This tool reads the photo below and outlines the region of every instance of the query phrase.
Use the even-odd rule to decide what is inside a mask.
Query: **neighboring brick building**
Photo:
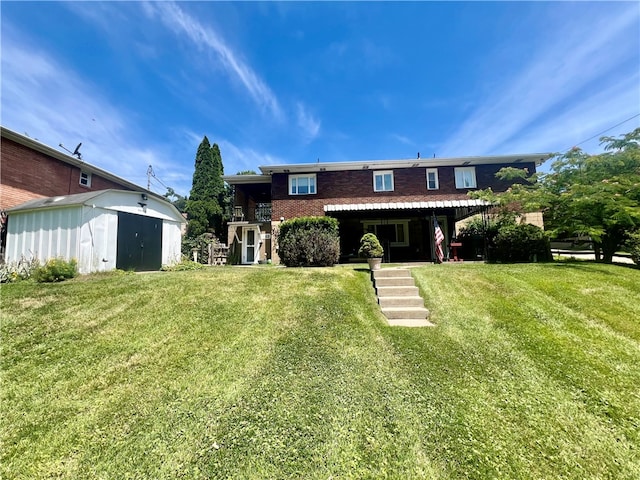
[[[229,243],[239,250],[241,263],[253,263],[269,259],[277,260],[277,244],[270,239],[281,220],[302,216],[332,216],[339,220],[342,259],[346,260],[356,255],[361,235],[366,232],[375,232],[385,247],[387,261],[433,260],[434,256],[432,217],[436,216],[444,233],[447,246],[455,231],[455,223],[487,209],[483,202],[468,198],[469,191],[490,187],[495,191],[505,191],[512,183],[496,179],[495,174],[503,167],[523,168],[533,173],[540,164],[549,158],[549,153],[505,156],[325,163],[268,166],[260,167],[262,175],[245,175],[225,176],[224,180],[235,187],[234,221],[229,223]]]
[[[2,239],[0,247],[4,250],[6,210],[33,199],[89,192],[110,189],[147,191],[139,186],[30,138],[0,126],[1,132],[0,155],[0,212],[2,212]],[[0,259],[4,257],[0,253]]]

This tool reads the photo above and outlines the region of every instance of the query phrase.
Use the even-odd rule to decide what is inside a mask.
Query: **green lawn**
[[[321,269],[247,268],[218,267],[201,271],[77,278],[60,284],[19,283],[2,286],[1,358],[0,477],[5,478],[238,478],[399,478],[509,478],[640,479],[640,269],[585,263],[527,265],[463,264],[419,267],[413,270],[437,328],[411,329],[387,327],[376,304],[368,273],[358,266]]]

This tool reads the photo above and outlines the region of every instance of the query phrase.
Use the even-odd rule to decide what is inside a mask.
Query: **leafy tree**
[[[173,188],[167,186],[167,191],[164,196],[167,200],[173,204],[181,213],[184,213],[186,208],[187,198],[175,192]]]
[[[257,173],[253,170],[243,170],[245,171],[240,171],[235,174],[237,175],[257,175]]]
[[[540,173],[529,176],[521,170],[511,168],[501,170],[498,174],[500,178],[520,181],[502,194],[495,195],[490,189],[474,193],[477,198],[484,198],[499,204],[502,211],[515,213],[533,211],[543,211],[546,226],[554,236],[588,236],[592,238],[597,258],[610,263],[615,252],[622,247],[629,234],[640,228],[640,128],[618,138],[602,136],[601,143],[605,148],[605,152],[597,155],[589,155],[577,148],[557,157],[549,173]]]
[[[224,199],[225,186],[222,177],[223,170],[220,152],[217,144],[211,146],[207,137],[205,136],[199,146],[196,155],[194,172],[191,192],[185,208],[188,218],[187,236],[191,238],[197,237],[208,231],[213,230],[217,235],[221,235],[223,210],[221,204]]]

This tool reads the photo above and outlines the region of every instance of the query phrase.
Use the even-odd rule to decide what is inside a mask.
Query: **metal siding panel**
[[[172,265],[179,262],[181,257],[181,231],[179,223],[164,220],[162,227],[163,231],[162,248],[162,265]]]

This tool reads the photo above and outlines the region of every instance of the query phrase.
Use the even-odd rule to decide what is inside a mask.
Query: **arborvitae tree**
[[[206,135],[198,148],[195,160],[195,168],[190,196],[186,206],[188,217],[187,237],[194,238],[208,231],[213,230],[218,234],[221,227],[222,210],[220,204],[220,196],[223,192],[224,186],[221,176],[222,165],[218,146],[211,147]],[[214,152],[217,152],[217,160],[214,161]]]
[[[220,151],[218,145],[214,143],[211,148],[211,152],[213,169],[213,177],[212,179],[213,189],[218,206],[220,209],[220,214],[215,216],[212,226],[213,227],[217,237],[222,239],[223,231],[223,222],[225,214],[225,205],[226,201],[225,196],[227,192],[222,176],[224,174],[224,170]]]

